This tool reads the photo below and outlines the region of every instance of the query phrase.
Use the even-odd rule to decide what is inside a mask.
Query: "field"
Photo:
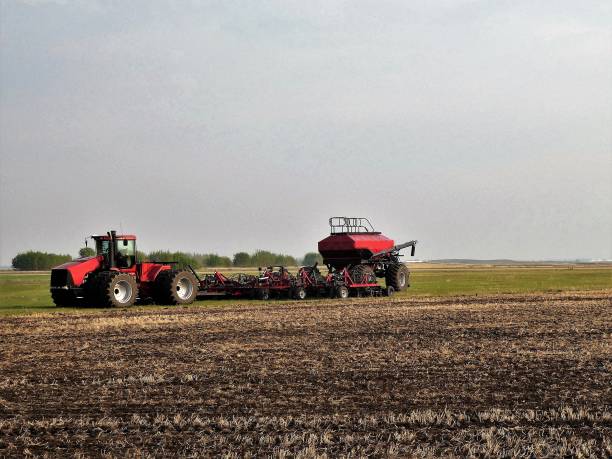
[[[584,291],[578,291],[578,281],[565,286],[576,291],[558,291],[555,282],[565,282],[580,270],[532,270],[528,290],[540,286],[544,293],[485,293],[521,287],[501,280],[526,276],[524,271],[471,270],[480,287],[471,287],[465,279],[471,273],[423,270],[421,280],[449,277],[461,295],[449,295],[449,286],[431,291],[416,282],[410,294],[393,298],[336,300],[249,302],[201,302],[185,308],[153,307],[110,310],[60,310],[55,314],[10,315],[0,318],[0,456],[45,455],[75,457],[192,457],[205,456],[339,457],[448,456],[611,457],[612,448],[612,288],[608,269],[600,279],[595,275],[578,276]],[[35,276],[28,287],[1,287],[31,301],[27,306],[49,311],[40,286],[44,281]],[[479,288],[479,295],[470,295],[469,288]]]
[[[612,265],[542,266],[529,266],[517,267],[444,265],[428,264],[412,264],[411,287],[404,295],[411,296],[435,296],[543,292],[578,291],[612,288]],[[37,312],[76,311],[72,308],[57,308],[53,305],[49,292],[49,273],[36,273],[0,272],[0,315],[20,314]],[[215,306],[241,304],[241,301],[209,300],[199,301],[195,305],[208,307]]]

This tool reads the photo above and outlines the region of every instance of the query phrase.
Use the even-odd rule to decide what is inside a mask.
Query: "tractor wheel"
[[[187,304],[192,304],[197,295],[198,287],[198,283],[193,273],[185,270],[181,271],[173,271],[168,270],[160,272],[155,281],[155,302],[159,304],[168,304],[172,305]]]
[[[390,297],[394,296],[395,290],[393,287],[394,286],[388,286],[384,292],[385,296]]]
[[[53,290],[51,293],[52,299],[56,307],[72,307],[77,306],[79,302],[73,291],[67,290]]]
[[[386,282],[387,286],[392,286],[396,292],[402,291],[404,288],[409,287],[409,271],[406,265],[402,263],[395,263],[388,266],[386,274]]]
[[[257,292],[256,297],[260,300],[262,300],[267,301],[270,297],[270,292],[268,288],[260,288],[262,289],[257,289]]]
[[[350,270],[350,275],[354,283],[377,283],[376,277],[373,270],[371,266],[365,264],[357,265]]]
[[[349,297],[349,289],[345,286],[338,286],[336,290],[336,297],[341,299],[345,299]]]
[[[97,306],[101,305],[102,300],[101,296],[102,290],[100,286],[100,283],[103,273],[96,273],[88,276],[83,285],[85,302],[86,306]]]
[[[114,272],[104,272],[100,277],[98,282],[101,304],[108,307],[129,307],[133,305],[138,295],[138,287],[135,278],[130,274]]]
[[[296,287],[293,292],[293,298],[298,300],[302,300],[306,299],[307,295],[307,294],[306,290],[302,287]]]

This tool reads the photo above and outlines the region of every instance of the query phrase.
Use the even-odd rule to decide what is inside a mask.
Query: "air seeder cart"
[[[359,217],[333,217],[329,219],[330,235],[318,243],[318,248],[328,269],[328,275],[323,284],[340,298],[345,298],[351,294],[377,296],[382,294],[391,295],[395,292],[409,287],[409,271],[407,266],[400,262],[401,250],[408,247],[412,248],[410,255],[414,256],[417,241],[413,240],[396,246],[393,240],[374,230],[368,219]],[[316,267],[307,272],[320,280],[315,285],[315,289],[319,290],[321,285],[320,278],[314,271]],[[386,278],[386,290],[382,289],[378,283],[376,278]]]

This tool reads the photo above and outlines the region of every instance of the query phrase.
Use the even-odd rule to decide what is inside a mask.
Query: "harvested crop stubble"
[[[445,298],[379,299],[277,303],[213,309],[182,308],[142,311],[110,311],[99,315],[83,314],[33,316],[5,318],[0,324],[0,455],[34,454],[160,456],[218,455],[328,456],[351,455],[394,456],[467,455],[608,456],[612,454],[612,377],[612,291],[586,293]]]

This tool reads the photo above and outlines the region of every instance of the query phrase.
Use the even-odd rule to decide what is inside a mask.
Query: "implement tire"
[[[388,266],[385,278],[386,278],[386,285],[393,287],[396,292],[402,291],[404,289],[410,286],[409,281],[409,275],[410,275],[408,267],[402,263],[395,263]]]
[[[377,280],[373,270],[371,266],[365,264],[361,264],[353,267],[350,271],[350,275],[353,282],[357,284],[366,283],[376,284]]]
[[[349,296],[349,289],[345,286],[338,286],[336,290],[336,298],[343,299],[347,299]]]
[[[198,283],[194,275],[189,271],[185,270],[179,271],[167,270],[160,272],[155,281],[155,292],[154,299],[156,304],[177,305],[183,305],[193,303],[197,295],[198,289]]]
[[[302,300],[306,299],[307,295],[307,293],[304,287],[297,287],[292,291],[292,296],[293,298],[298,300]]]
[[[258,288],[256,291],[256,298],[260,300],[266,301],[269,300],[270,296],[270,292],[268,288]]]
[[[138,287],[134,276],[124,273],[110,271],[99,274],[98,283],[99,299],[102,306],[111,307],[129,307],[133,305],[138,295]]]

